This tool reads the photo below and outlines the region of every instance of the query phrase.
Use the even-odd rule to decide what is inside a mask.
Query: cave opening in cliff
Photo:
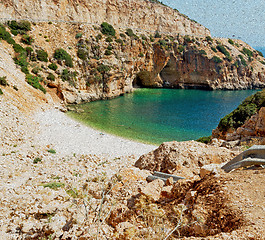
[[[133,81],[133,87],[136,88],[145,87],[150,85],[151,81],[151,73],[148,71],[141,71],[137,73]]]

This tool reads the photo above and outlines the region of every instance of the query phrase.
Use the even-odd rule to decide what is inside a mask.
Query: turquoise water
[[[130,94],[110,100],[92,102],[78,106],[85,111],[81,113],[68,112],[69,115],[91,126],[113,134],[127,138],[150,143],[159,144],[166,141],[181,141],[194,139],[198,139],[199,137],[211,135],[211,131],[217,126],[221,118],[233,110],[248,96],[256,92],[255,90],[232,91],[214,91],[192,90],[170,89],[137,89],[134,93]]]

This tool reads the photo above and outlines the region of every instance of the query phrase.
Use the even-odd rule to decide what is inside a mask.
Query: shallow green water
[[[70,116],[93,127],[109,133],[143,142],[158,144],[167,141],[181,141],[194,139],[198,139],[199,137],[211,135],[211,131],[217,126],[221,118],[233,110],[248,96],[256,92],[255,90],[232,91],[214,91],[192,90],[168,89],[138,89],[133,93],[110,100],[92,102],[78,106],[85,111],[82,113],[68,112]]]

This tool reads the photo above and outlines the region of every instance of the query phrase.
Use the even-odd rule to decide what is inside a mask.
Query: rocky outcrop
[[[244,141],[253,138],[257,138],[255,139],[262,141],[260,142],[264,142],[265,134],[265,107],[262,107],[257,113],[251,116],[251,118],[246,121],[242,126],[237,128],[237,129],[232,130],[231,128],[229,131],[223,133],[218,130],[218,128],[213,131],[213,137],[221,138],[230,141],[240,140]]]
[[[205,36],[210,35],[210,31],[195,21],[191,21],[188,17],[169,7],[158,3],[153,3],[148,0],[63,0],[44,0],[40,1],[36,0],[29,1],[10,0],[0,2],[0,15],[2,19],[27,19],[31,21],[38,22],[47,21],[80,23],[94,25],[99,25],[103,22],[107,22],[118,28],[131,28],[136,30],[145,31],[152,33],[156,31],[167,34],[186,34],[200,36]]]
[[[223,118],[221,120],[217,128],[212,131],[212,138],[216,138],[223,139],[229,141],[233,141],[250,142],[255,141],[252,143],[259,144],[265,144],[265,91],[263,90],[247,98],[232,112]]]
[[[143,155],[136,161],[135,166],[141,169],[170,173],[183,177],[189,178],[194,176],[194,174],[199,174],[200,169],[203,165],[214,164],[218,164],[222,163],[231,159],[235,156],[235,152],[233,152],[225,148],[219,148],[200,143],[193,141],[187,142],[168,142],[161,144],[158,148],[151,152],[147,154]]]
[[[168,54],[169,56],[164,63],[163,67],[159,74],[164,86],[176,88],[185,88],[218,89],[227,89],[231,90],[240,89],[259,88],[265,86],[265,67],[261,62],[255,61],[248,66],[244,63],[249,61],[248,57],[242,55],[242,49],[247,48],[251,49],[257,59],[262,59],[252,48],[241,41],[236,41],[236,45],[229,44],[227,39],[207,41],[205,39],[195,40],[188,42],[184,39],[178,38],[178,44],[173,44],[172,49]],[[215,50],[222,45],[227,51],[229,53],[230,59],[229,59],[221,52]],[[180,54],[180,46],[184,46],[183,52]]]

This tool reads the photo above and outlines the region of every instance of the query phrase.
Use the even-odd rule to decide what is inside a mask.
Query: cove
[[[211,135],[211,131],[216,128],[221,118],[233,110],[248,96],[254,94],[257,90],[222,91],[188,90],[178,89],[137,89],[132,93],[114,99],[87,103],[75,107],[84,111],[79,113],[72,111],[68,112],[69,116],[96,129],[126,138],[146,143],[159,144],[166,141],[178,141],[195,140],[203,136],[207,136]]]

